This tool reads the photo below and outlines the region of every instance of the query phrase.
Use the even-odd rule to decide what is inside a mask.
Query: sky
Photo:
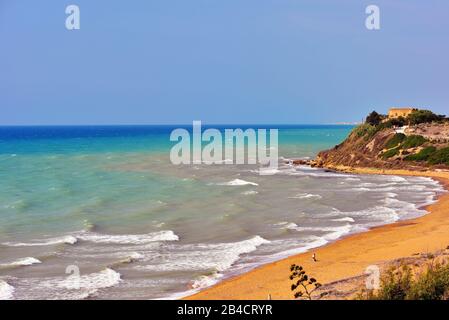
[[[197,120],[212,124],[316,124],[360,121],[373,109],[385,113],[390,106],[412,106],[429,108],[438,113],[449,114],[449,1],[445,0],[210,0],[69,0],[0,0],[0,125],[165,124],[187,124]],[[380,30],[369,30],[365,27],[366,7],[372,3],[380,8]],[[65,9],[71,3],[80,7],[80,30],[67,30]]]

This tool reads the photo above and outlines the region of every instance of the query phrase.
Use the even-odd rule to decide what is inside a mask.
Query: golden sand
[[[426,253],[444,249],[449,246],[449,193],[444,193],[439,198],[437,202],[427,207],[429,214],[419,218],[395,223],[374,228],[366,232],[348,236],[322,247],[313,250],[317,257],[317,262],[312,261],[310,252],[297,255],[272,263],[264,265],[249,272],[229,279],[187,298],[188,299],[267,299],[268,295],[273,299],[292,299],[292,294],[290,290],[289,267],[293,263],[302,265],[310,276],[314,277],[323,284],[363,274],[367,266],[381,264],[389,260],[406,257],[411,257],[419,253]],[[449,186],[449,172],[426,171],[422,172],[399,170],[383,170],[367,168],[359,169],[344,167],[338,167],[337,169],[354,173],[369,174],[380,174],[426,176],[438,179],[447,189]]]

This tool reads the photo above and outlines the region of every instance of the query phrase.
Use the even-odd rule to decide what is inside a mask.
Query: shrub
[[[410,161],[427,161],[430,156],[437,150],[436,147],[432,146],[430,146],[421,150],[419,153],[410,155],[405,158],[405,160]]]
[[[390,121],[392,120],[390,120],[380,123],[377,127],[376,125],[376,130],[379,131],[383,130],[387,128],[392,128],[393,126],[392,122]]]
[[[404,300],[407,296],[408,291],[409,291],[412,284],[412,276],[411,269],[407,266],[403,266],[398,269],[389,269],[383,277],[381,281],[381,287],[377,295],[372,298],[380,300]]]
[[[371,125],[375,126],[379,125],[382,121],[384,117],[376,112],[377,111],[372,111],[366,118],[365,122]]]
[[[397,118],[393,118],[387,121],[388,122],[390,122],[391,126],[396,126],[401,127],[407,124],[407,120],[403,117],[401,116]]]
[[[423,136],[417,135],[413,135],[406,137],[402,144],[402,148],[406,149],[411,148],[417,147],[422,145],[423,144],[427,141]]]
[[[357,136],[359,138],[365,135],[366,135],[366,133],[373,129],[373,126],[365,123],[358,126],[353,129],[351,134],[353,134]]]
[[[438,264],[434,266],[430,265],[424,274],[419,277],[413,284],[410,289],[406,297],[407,299],[416,300],[439,300],[447,298],[449,293],[449,266],[447,265]]]
[[[444,148],[437,150],[429,156],[428,161],[429,164],[434,164],[432,165],[439,164],[445,164],[449,165],[449,147],[445,147],[447,148]]]
[[[406,137],[404,134],[400,133],[396,133],[393,137],[388,140],[385,146],[386,148],[390,149],[395,147],[399,145]]]
[[[427,110],[414,110],[409,116],[408,114],[407,120],[409,124],[414,125],[422,123],[430,123],[436,121],[440,121],[444,119],[445,117],[441,115],[437,115],[432,112],[433,111]]]
[[[365,123],[353,129],[352,134],[356,135],[357,139],[358,138],[364,137],[365,140],[369,140],[375,134],[380,130],[380,126],[375,126]]]
[[[401,147],[399,147],[392,149],[388,150],[382,154],[382,158],[385,159],[386,159],[390,158],[399,154],[400,148]]]
[[[377,292],[369,291],[363,291],[358,295],[358,299],[382,300],[447,300],[449,297],[449,264],[439,263],[434,264],[433,262],[427,265],[427,269],[422,273],[418,273],[413,277],[410,266],[403,266],[396,269],[391,268],[381,277],[381,287]]]

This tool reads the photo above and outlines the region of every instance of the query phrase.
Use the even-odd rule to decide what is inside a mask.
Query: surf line
[[[178,142],[170,149],[170,160],[174,165],[188,164],[259,164],[270,169],[278,169],[278,129],[269,129],[269,139],[267,136],[267,129],[256,129],[250,128],[243,130],[240,128],[228,129],[224,129],[224,141],[222,131],[214,128],[209,128],[202,131],[201,121],[193,121],[192,128],[193,137],[186,128],[178,128],[173,130],[170,135],[170,141]],[[273,170],[263,170],[268,174],[272,174]],[[207,143],[203,148],[203,142]]]

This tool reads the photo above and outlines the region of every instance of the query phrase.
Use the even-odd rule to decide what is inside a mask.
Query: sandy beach
[[[402,221],[374,228],[369,231],[348,236],[322,247],[313,250],[317,257],[317,262],[312,261],[310,251],[259,267],[249,272],[226,280],[185,299],[266,299],[270,295],[272,299],[293,299],[290,289],[289,268],[292,263],[301,265],[305,268],[309,275],[314,277],[323,284],[327,284],[340,280],[362,275],[367,267],[371,265],[381,265],[390,260],[409,257],[444,249],[449,246],[449,193],[444,193],[439,197],[437,202],[427,207],[428,214],[416,219]],[[425,171],[383,170],[367,168],[359,168],[339,167],[334,169],[347,172],[363,174],[381,174],[432,177],[444,184],[445,189],[449,189],[449,171]]]

